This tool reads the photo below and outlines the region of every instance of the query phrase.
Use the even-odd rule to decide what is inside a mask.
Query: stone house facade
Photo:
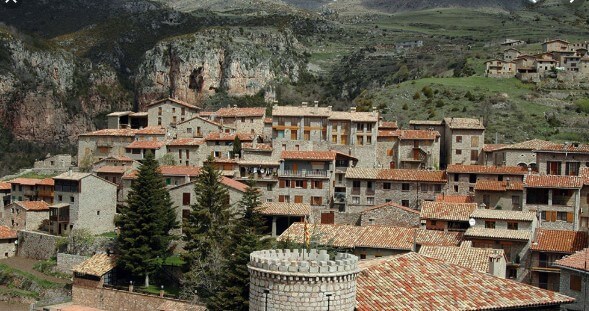
[[[118,157],[125,156],[126,152],[125,147],[130,144],[135,140],[135,134],[136,130],[130,129],[106,129],[82,134],[78,136],[78,167],[90,166],[93,163],[109,157]]]
[[[174,127],[178,124],[192,118],[197,115],[200,108],[179,100],[171,98],[167,98],[153,102],[147,106],[148,122],[148,126],[162,126],[166,128]]]
[[[536,150],[544,146],[552,145],[555,143],[537,139],[533,139],[523,142],[505,145],[487,145],[483,148],[484,156],[483,164],[487,166],[520,166],[533,169],[531,171],[538,171],[538,167],[535,150]]]
[[[424,201],[434,201],[436,196],[442,192],[443,187],[447,180],[444,171],[410,170],[389,169],[348,168],[345,175],[346,189],[345,199],[346,198],[345,212],[359,212],[373,206],[384,204],[390,202],[417,210],[419,210]]]
[[[107,125],[109,129],[138,129],[143,128],[148,126],[148,112],[118,111],[107,114]]]
[[[523,176],[528,173],[528,170],[520,166],[512,167],[500,167],[477,165],[449,165],[446,170],[448,177],[448,182],[446,186],[446,194],[451,195],[474,195],[476,183],[479,181],[496,181],[523,182]]]
[[[204,161],[210,154],[216,160],[231,159],[238,158],[238,155],[232,155],[233,148],[233,144],[236,136],[238,137],[241,143],[252,143],[252,141],[256,140],[259,142],[260,138],[258,136],[249,134],[241,133],[230,134],[220,133],[209,133],[205,138],[205,145],[207,153],[203,153],[203,155],[207,154],[203,160]]]
[[[458,118],[444,118],[445,128],[446,153],[447,159],[446,163],[449,165],[454,164],[479,164],[482,157],[482,149],[485,142],[485,127],[482,119]]]
[[[41,172],[60,172],[67,171],[72,165],[72,156],[69,154],[60,154],[56,155],[50,156],[42,160],[35,161],[33,168],[34,171]]]
[[[535,150],[538,166],[538,170],[541,174],[554,175],[558,175],[579,176],[581,169],[585,167],[589,167],[589,145],[585,144],[570,143],[568,144],[554,144],[543,146]]]
[[[230,126],[224,125],[210,120],[200,116],[193,116],[195,117],[186,120],[186,121],[178,123],[175,129],[175,138],[203,138],[212,133],[224,133],[228,134],[235,133],[235,128]]]
[[[0,258],[5,258],[12,257],[16,255],[16,246],[15,242],[17,241],[17,231],[13,230],[6,226],[0,226]]]
[[[498,59],[494,59],[485,62],[486,68],[485,75],[489,77],[511,77],[515,76],[516,72],[516,64],[511,61],[507,61]]]
[[[589,295],[587,295],[589,288],[589,263],[587,258],[589,258],[589,247],[556,261],[555,266],[561,268],[560,277],[559,293],[575,298],[575,302],[564,306],[564,310],[573,310],[578,311],[587,309],[589,306]]]
[[[54,177],[55,185],[54,204],[50,206],[50,233],[60,235],[66,233],[74,229],[87,229],[94,234],[109,232],[114,231],[114,217],[116,212],[117,200],[117,185],[89,173],[68,172]]]
[[[2,220],[4,225],[15,231],[22,230],[47,230],[49,215],[49,204],[43,201],[16,201],[4,207]]]
[[[360,225],[363,226],[372,225],[398,227],[419,227],[420,223],[419,211],[390,202],[366,209],[360,213]]]
[[[474,199],[478,206],[484,207],[488,209],[513,210],[522,210],[523,194],[523,182],[515,181],[503,181],[479,180],[475,185],[475,194]]]
[[[202,166],[209,154],[207,149],[205,140],[200,138],[182,138],[178,139],[175,139],[167,143],[167,153],[171,155],[178,165],[195,166]]]
[[[413,169],[436,169],[440,167],[440,135],[437,131],[421,130],[402,130],[388,131],[380,130],[378,136],[378,149],[377,161],[379,167],[388,168]]]
[[[54,180],[50,178],[41,179],[29,178],[17,178],[9,181],[11,185],[11,189],[10,193],[12,202],[21,201],[44,201],[50,204],[53,203]]]
[[[233,107],[221,108],[210,115],[210,119],[221,124],[235,128],[238,133],[248,133],[254,135],[263,135],[264,121],[266,113],[266,107],[245,107],[239,108],[236,106]]]

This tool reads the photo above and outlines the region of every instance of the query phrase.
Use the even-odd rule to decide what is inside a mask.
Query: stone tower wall
[[[357,264],[358,259],[355,255],[338,253],[332,261],[326,251],[311,250],[308,252],[304,250],[266,250],[254,252],[250,255],[250,262],[248,266],[250,273],[250,311],[277,310],[329,310],[335,310],[350,311],[354,310],[356,303],[356,278],[359,271]]]

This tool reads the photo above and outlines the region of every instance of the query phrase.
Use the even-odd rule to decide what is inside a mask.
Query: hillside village
[[[383,120],[378,111],[337,111],[312,102],[298,106],[248,107],[226,107],[210,112],[171,97],[153,102],[142,112],[113,112],[108,115],[108,128],[79,135],[77,156],[56,155],[35,163],[34,172],[55,175],[42,179],[15,177],[0,183],[2,214],[0,255],[39,258],[32,242],[69,234],[76,229],[86,229],[97,235],[117,232],[114,219],[125,204],[141,163],[149,152],[156,156],[179,222],[188,218],[195,199],[195,181],[211,156],[233,206],[244,196],[250,180],[261,193],[261,212],[268,228],[265,234],[278,240],[304,243],[310,227],[316,234],[316,244],[344,250],[333,260],[321,250],[269,250],[251,254],[250,310],[278,309],[317,310],[330,305],[338,310],[389,310],[410,306],[423,310],[430,308],[487,310],[578,310],[587,305],[589,206],[589,145],[573,142],[559,143],[535,139],[511,144],[486,144],[484,120],[476,118],[445,118],[441,120],[411,120],[408,128],[399,128],[396,122]],[[107,299],[97,295],[113,295],[111,301],[137,301],[133,310],[150,298],[134,296],[132,283],[127,292],[109,288],[110,272],[116,266],[108,250],[102,249],[89,259],[74,266],[73,303],[110,311]],[[565,41],[546,42],[546,53],[560,56],[558,63],[551,57],[549,64],[580,68],[586,56],[576,56],[582,48],[571,50]],[[320,286],[300,289],[297,282],[320,275],[326,283],[342,283],[326,293]],[[518,52],[506,63],[514,65],[509,74],[523,74],[526,57]],[[181,301],[164,299],[149,303],[160,306],[158,310],[170,310],[173,303],[194,311]],[[420,279],[406,288],[395,285],[398,280]],[[410,293],[418,282],[426,294]],[[536,73],[543,58],[532,57]],[[301,276],[290,280],[278,275],[292,273]],[[44,247],[49,257],[55,250]],[[505,67],[496,74],[507,74]],[[281,266],[288,259],[292,266]],[[439,290],[448,287],[453,293]],[[572,66],[573,57],[579,65]]]
[[[546,78],[551,77],[569,81],[580,80],[586,79],[589,73],[589,57],[588,53],[589,45],[588,41],[572,43],[568,41],[559,39],[545,40],[541,45],[543,49],[541,53],[535,54],[530,51],[519,50],[518,47],[526,42],[519,41],[511,42],[501,45],[508,48],[503,51],[503,58],[489,60],[485,62],[486,68],[485,75],[489,77],[500,78],[509,78],[516,77],[522,81],[531,82],[538,82]]]

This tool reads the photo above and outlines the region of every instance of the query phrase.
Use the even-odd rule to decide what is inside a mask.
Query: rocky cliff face
[[[124,91],[118,82],[115,72],[105,66],[96,66],[69,53],[38,41],[1,30],[0,35],[0,95],[0,125],[10,130],[16,139],[47,143],[74,142],[79,133],[96,129],[95,121],[97,117],[113,110],[131,108],[128,92]]]
[[[199,33],[166,40],[157,44],[154,48],[147,52],[135,78],[140,104],[144,105],[156,99],[170,95],[190,103],[197,104],[217,92],[224,92],[232,96],[252,95],[265,90],[267,99],[274,99],[273,84],[278,81],[297,81],[303,64],[303,48],[291,33],[272,30],[264,31],[247,31],[235,29],[210,29]]]

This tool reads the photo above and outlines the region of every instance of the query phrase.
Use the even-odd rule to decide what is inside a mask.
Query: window
[[[357,137],[357,141],[356,141],[358,145],[363,145],[363,136],[358,135]]]
[[[456,143],[462,143],[462,136],[456,136],[455,139]]]
[[[566,175],[571,176],[578,176],[579,174],[580,163],[578,162],[566,162],[565,173]]]
[[[561,162],[559,161],[547,161],[547,174],[550,175],[560,175],[561,173]]]
[[[162,107],[158,107],[158,115],[162,115]]]
[[[372,141],[371,136],[367,136],[366,139],[366,143],[367,145],[371,145],[372,143]]]
[[[459,174],[454,174],[453,179],[456,183],[457,182],[459,181]]]
[[[267,184],[266,189],[267,187],[267,191],[273,191],[273,185],[271,184]]]
[[[74,203],[75,202],[75,198],[72,196],[70,196],[70,203]]]
[[[438,185],[434,185],[434,192],[436,193],[440,193],[442,189],[442,185],[436,184]]]
[[[62,195],[58,195],[58,201],[61,202],[63,200]]]
[[[172,113],[175,113],[176,112],[176,108],[174,106],[172,109]]]
[[[471,161],[478,161],[478,158],[479,154],[478,150],[471,150]]]
[[[372,127],[373,127],[371,123],[367,123],[366,126],[366,130],[367,132],[371,132],[372,131]]]
[[[97,211],[97,216],[100,216],[100,211]]]
[[[279,202],[290,203],[290,196],[286,195],[279,195]]]
[[[427,192],[425,193],[429,192],[429,185],[427,184],[420,184],[420,188],[421,192]]]
[[[457,194],[458,190],[458,186],[456,185],[454,185],[454,192],[456,192]]]
[[[557,220],[563,221],[567,221],[567,213],[565,212],[557,212]]]
[[[477,175],[475,174],[469,174],[469,183],[476,183],[477,181]]]
[[[409,200],[402,200],[401,205],[405,207],[409,207]]]
[[[311,197],[311,205],[316,206],[318,206],[322,205],[322,197]]]
[[[357,131],[359,132],[363,132],[364,128],[363,124],[362,123],[358,123],[357,126]]]
[[[310,140],[310,131],[306,130],[305,132],[304,130],[304,140],[308,140],[306,141]]]
[[[332,135],[332,143],[337,144],[337,135]]]
[[[190,193],[183,193],[182,199],[182,203],[185,207],[186,206],[190,205]]]
[[[576,291],[581,291],[582,286],[581,277],[580,275],[570,274],[570,282],[569,286],[571,290]]]
[[[391,188],[391,183],[387,182],[383,183],[383,189],[386,190],[390,190]]]
[[[479,145],[479,137],[477,136],[471,136],[471,147],[478,147]]]
[[[241,123],[245,123],[245,117],[242,117],[241,119]]]
[[[297,131],[295,130],[291,130],[291,140],[297,140]]]
[[[547,213],[546,211],[542,211],[541,214],[541,220],[547,220]]]
[[[352,204],[360,204],[360,198],[357,196],[353,196],[352,199]]]
[[[367,197],[367,205],[374,205],[374,197]]]
[[[485,228],[494,229],[495,229],[495,221],[485,221]]]
[[[158,125],[162,125],[162,118],[160,117],[158,117]]]
[[[213,156],[216,158],[220,158],[221,156],[221,152],[219,151],[214,151]]]
[[[516,222],[507,222],[507,229],[510,230],[518,230],[518,223]]]
[[[273,202],[271,198],[267,198],[266,201],[267,202],[271,203],[272,202]]]
[[[312,189],[322,189],[323,187],[323,181],[312,181],[311,186]]]
[[[353,183],[353,188],[360,188],[361,184],[361,182],[356,180],[354,180]]]
[[[486,194],[484,194],[483,197],[483,204],[487,205],[486,206],[486,209],[489,209],[490,203],[490,195]]]
[[[296,180],[295,183],[295,188],[303,188],[304,184],[302,180]]]
[[[291,186],[291,180],[286,180],[284,181],[285,185],[286,188],[290,188]]]
[[[520,196],[512,196],[512,207],[515,209],[519,209],[520,207]]]
[[[456,155],[461,155],[462,154],[462,150],[458,149],[456,149],[455,152]]]
[[[366,254],[360,254],[360,259],[366,259]]]

